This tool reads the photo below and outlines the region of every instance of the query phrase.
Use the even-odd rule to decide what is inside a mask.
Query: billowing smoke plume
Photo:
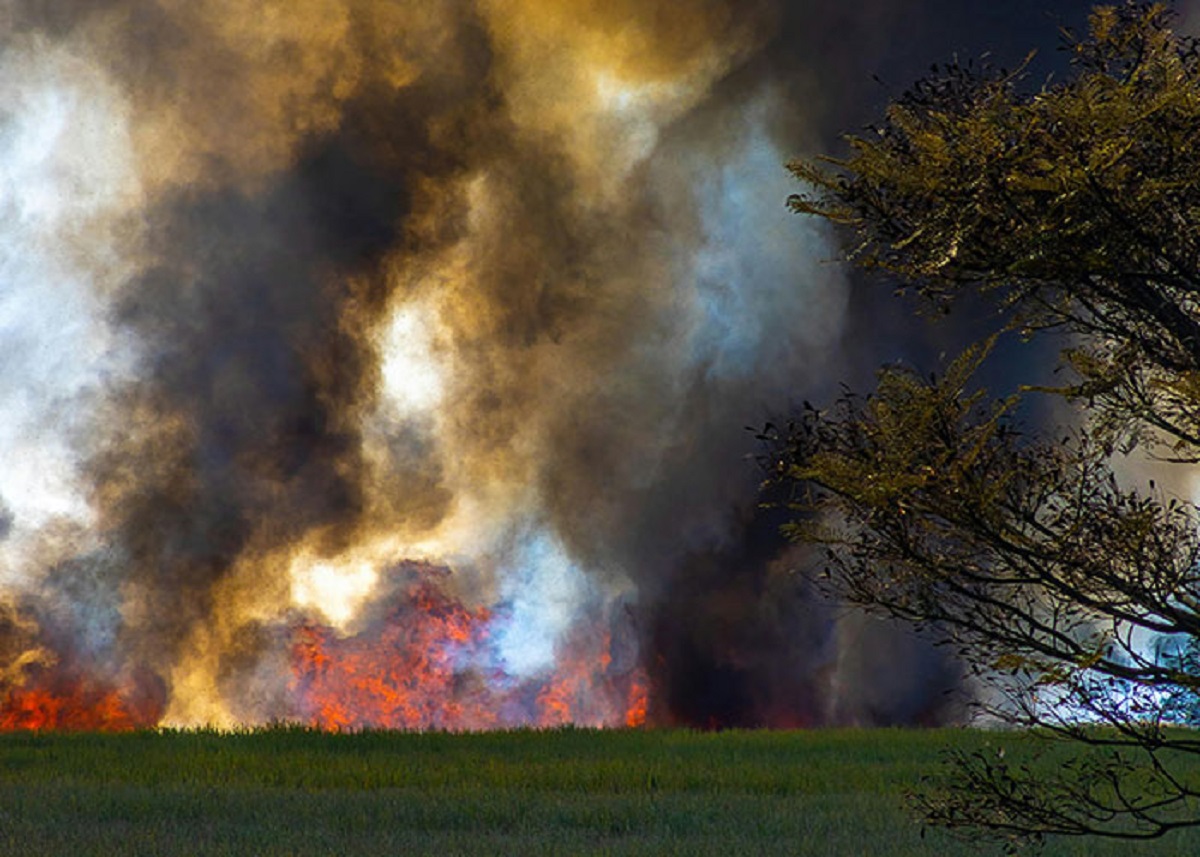
[[[477,726],[549,721],[622,722],[648,706],[652,721],[725,725],[938,719],[934,694],[954,679],[920,644],[881,672],[881,651],[897,652],[894,632],[839,626],[790,572],[771,521],[754,512],[753,438],[742,428],[845,375],[840,336],[869,336],[874,313],[851,300],[826,235],[784,213],[785,161],[796,151],[829,145],[833,132],[888,94],[869,89],[871,71],[935,39],[893,4],[711,0],[568,0],[393,2],[382,0],[6,0],[0,3],[0,453],[0,687],[29,718],[46,705],[31,693],[72,694],[77,726],[101,708],[111,722],[251,722],[290,717],[337,725]],[[395,698],[414,675],[427,685],[420,706]],[[858,686],[885,672],[896,684],[860,693]],[[349,710],[388,701],[388,717]],[[920,21],[945,17],[932,1]]]

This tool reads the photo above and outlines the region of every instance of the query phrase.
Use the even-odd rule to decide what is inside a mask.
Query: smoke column
[[[742,427],[857,372],[842,345],[871,341],[861,365],[911,349],[916,334],[881,325],[880,310],[844,280],[828,236],[784,213],[787,158],[832,145],[835,133],[883,104],[871,71],[894,71],[902,86],[927,59],[1007,33],[1020,51],[1055,27],[1038,4],[1016,3],[1005,13],[971,11],[987,4],[808,3],[639,0],[441,0],[425,4],[368,0],[0,0],[0,593],[0,682],[8,725],[238,724],[297,718],[331,726],[483,727],[555,722],[804,725],[826,722],[934,722],[954,671],[912,638],[839,621],[788,570],[804,558],[782,552],[772,519],[756,512],[752,438]],[[885,672],[894,680],[885,690],[857,691]]]

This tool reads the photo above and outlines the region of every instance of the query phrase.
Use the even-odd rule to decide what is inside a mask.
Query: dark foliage
[[[1183,775],[1182,759],[1200,752],[1200,737],[1183,727],[1196,723],[1200,688],[1200,519],[1194,506],[1154,486],[1133,487],[1113,475],[1113,457],[1136,450],[1182,465],[1200,462],[1200,42],[1173,32],[1171,11],[1159,3],[1096,8],[1086,38],[1066,37],[1072,65],[1066,80],[1031,89],[1024,74],[969,63],[938,67],[892,104],[880,124],[850,141],[848,156],[789,165],[806,190],[790,199],[792,209],[841,224],[851,238],[847,257],[917,291],[933,308],[948,309],[967,294],[996,308],[996,335],[964,352],[939,378],[888,367],[871,396],[845,395],[829,409],[805,408],[787,428],[764,431],[772,489],[789,488],[795,517],[788,534],[826,547],[828,579],[843,598],[938,630],[973,666],[986,716],[1110,750],[1064,763],[1053,778],[997,756],[959,754],[949,782],[920,798],[929,822],[954,828],[988,830],[1017,841],[1058,833],[1150,838],[1200,822],[1200,783]],[[1072,380],[1060,388],[1026,386],[1017,394],[991,402],[973,379],[1003,330],[1029,338],[1063,334],[1062,362]],[[1060,395],[1075,409],[1070,429],[1023,431],[1014,415],[1022,397],[1036,392]]]

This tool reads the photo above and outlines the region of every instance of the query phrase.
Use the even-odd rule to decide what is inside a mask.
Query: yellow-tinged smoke
[[[754,479],[738,459],[744,421],[803,374],[838,329],[841,286],[817,267],[822,241],[778,227],[782,152],[773,138],[778,92],[767,83],[725,98],[718,91],[770,39],[782,7],[771,2],[633,0],[376,2],[368,0],[110,0],[14,13],[4,62],[36,71],[92,147],[82,161],[77,136],[48,136],[34,170],[48,188],[30,235],[70,237],[73,290],[97,305],[77,325],[108,346],[66,391],[92,415],[60,443],[58,493],[84,510],[61,514],[86,532],[48,574],[15,557],[6,572],[13,592],[67,605],[53,626],[105,668],[149,670],[166,685],[168,721],[231,723],[285,716],[286,657],[271,629],[294,614],[319,614],[345,629],[385,587],[389,569],[408,559],[450,564],[458,596],[471,603],[511,605],[514,624],[545,626],[544,634],[505,637],[510,663],[544,664],[517,645],[552,645],[584,600],[630,593],[723,529],[729,497]],[[22,122],[43,123],[28,81],[8,85],[2,106]],[[50,531],[46,522],[17,514],[13,532],[27,540]],[[43,274],[54,260],[12,249]]]

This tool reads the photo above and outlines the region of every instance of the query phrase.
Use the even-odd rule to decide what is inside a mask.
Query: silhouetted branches
[[[807,189],[789,199],[793,210],[841,223],[852,239],[847,256],[866,268],[881,269],[940,308],[972,293],[996,307],[997,329],[1035,338],[1050,330],[1070,334],[1061,358],[1072,379],[1061,387],[1025,386],[1020,393],[992,402],[973,379],[995,345],[995,336],[969,349],[939,377],[926,378],[904,368],[885,368],[871,396],[844,395],[825,410],[807,406],[788,426],[764,431],[764,465],[775,488],[788,488],[796,515],[788,534],[825,547],[826,573],[836,592],[853,602],[939,630],[986,686],[979,705],[989,717],[1093,747],[1048,768],[981,753],[954,758],[955,782],[920,799],[931,824],[987,829],[1014,840],[1056,834],[1151,838],[1200,822],[1199,737],[1185,727],[1200,723],[1200,520],[1192,503],[1118,481],[1111,467],[1114,455],[1140,448],[1167,462],[1200,462],[1200,45],[1171,30],[1171,14],[1163,4],[1131,4],[1095,9],[1087,38],[1068,40],[1074,72],[1063,82],[1031,90],[1024,72],[961,64],[938,67],[890,106],[881,124],[850,140],[848,156],[789,165]],[[1052,393],[1080,406],[1076,425],[1049,433],[1022,431],[1014,415],[1023,394]]]

